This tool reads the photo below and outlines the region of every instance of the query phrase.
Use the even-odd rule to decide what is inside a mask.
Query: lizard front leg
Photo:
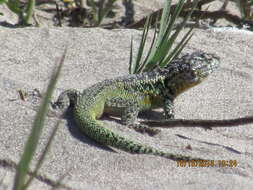
[[[171,98],[166,98],[164,101],[164,105],[163,110],[164,108],[165,119],[167,120],[174,119],[174,107],[173,100],[169,99]]]

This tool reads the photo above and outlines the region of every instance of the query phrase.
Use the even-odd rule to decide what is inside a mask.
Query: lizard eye
[[[194,82],[198,79],[197,74],[196,72],[192,70],[188,70],[188,72],[187,70],[183,76],[185,81],[190,83]]]

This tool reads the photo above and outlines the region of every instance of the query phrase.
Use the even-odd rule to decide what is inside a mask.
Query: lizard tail
[[[90,117],[87,117],[87,113],[84,117],[81,112],[81,118],[79,114],[75,114],[76,116],[79,115],[79,117],[75,119],[76,122],[82,132],[89,137],[102,144],[105,145],[120,149],[127,152],[135,154],[148,154],[160,156],[168,159],[175,160],[202,160],[204,159],[195,158],[178,154],[169,153],[161,151],[150,146],[148,146],[138,143],[126,138],[121,136],[106,128],[105,128],[101,122]]]

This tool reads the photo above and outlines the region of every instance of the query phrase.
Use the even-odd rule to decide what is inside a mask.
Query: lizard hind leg
[[[138,106],[134,105],[131,105],[124,109],[121,120],[123,124],[127,125],[127,127],[131,128],[138,132],[142,133],[146,133],[151,136],[153,136],[159,133],[160,131],[159,129],[155,129],[148,126],[148,125],[136,123],[139,110]]]

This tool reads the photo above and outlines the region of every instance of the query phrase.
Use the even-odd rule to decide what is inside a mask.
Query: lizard
[[[156,108],[163,108],[165,120],[174,119],[174,107],[173,102],[176,97],[188,89],[200,83],[211,73],[217,68],[220,62],[218,57],[214,54],[206,53],[202,51],[196,51],[191,54],[187,54],[175,59],[164,68],[157,68],[152,71],[138,74],[132,74],[102,81],[91,86],[81,92],[74,89],[64,90],[59,96],[54,104],[54,108],[64,110],[72,106],[74,121],[83,133],[90,138],[101,144],[135,154],[148,154],[160,156],[172,160],[204,160],[199,158],[166,152],[160,150],[155,148],[135,141],[120,135],[107,128],[102,122],[98,120],[103,114],[121,115],[121,120],[123,124],[140,132],[147,133],[151,135],[157,134],[160,131],[142,124],[138,124],[136,120],[139,112]]]

